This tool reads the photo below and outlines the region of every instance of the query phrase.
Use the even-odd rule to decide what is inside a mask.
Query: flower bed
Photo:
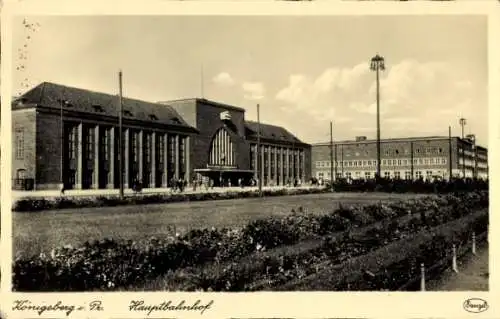
[[[308,268],[302,265],[304,261],[310,262],[312,256],[320,256],[312,264],[322,263],[324,256],[341,260],[354,256],[346,253],[352,249],[361,254],[402,236],[395,236],[396,231],[410,233],[416,231],[416,227],[430,227],[468,214],[477,207],[488,206],[488,193],[470,193],[457,196],[449,195],[436,199],[428,198],[386,205],[373,205],[362,207],[342,208],[326,215],[317,215],[298,213],[280,218],[275,217],[250,223],[241,230],[215,229],[195,230],[176,238],[151,239],[144,248],[131,241],[119,242],[110,239],[86,244],[78,249],[69,247],[56,249],[49,254],[19,259],[14,262],[14,289],[18,291],[70,291],[109,290],[138,285],[147,280],[152,280],[166,274],[172,274],[179,280],[179,272],[192,275],[192,282],[196,282],[196,276],[203,276],[188,270],[196,265],[211,264],[217,267],[228,263],[232,265],[214,284],[206,287],[217,290],[232,290],[250,282],[251,276],[276,273],[276,277],[282,276],[272,266],[270,261],[255,259],[248,264],[250,270],[236,270],[246,265],[231,263],[246,256],[278,247],[300,243],[312,238],[321,239],[319,249],[304,250],[304,256],[292,257],[287,263],[296,269],[292,276],[301,277],[300,272]],[[327,236],[340,231],[352,230],[369,225],[381,220],[387,221],[375,230],[366,227],[355,240],[349,235],[334,239]],[[251,265],[264,265],[265,269],[251,270]],[[406,222],[396,222],[397,217],[405,217]],[[219,272],[212,270],[211,276],[218,276]],[[199,290],[204,285],[198,284],[193,286]],[[226,276],[231,278],[228,286]]]
[[[20,199],[13,204],[12,211],[25,212],[47,210],[74,208],[114,206],[156,204],[160,203],[183,202],[201,201],[212,200],[221,200],[258,197],[260,195],[256,189],[248,190],[220,192],[192,193],[151,194],[141,194],[130,196],[126,196],[123,200],[116,196],[77,196],[57,197],[50,199],[33,197]],[[292,195],[315,194],[328,192],[331,191],[323,187],[319,188],[296,188],[266,189],[262,191],[262,195],[266,197]]]
[[[300,244],[289,248],[287,252],[277,254],[273,251],[254,254],[243,260],[232,261],[224,264],[213,264],[203,267],[188,269],[183,269],[170,274],[163,279],[165,285],[162,289],[188,291],[196,290],[225,291],[270,290],[291,280],[299,279],[318,272],[332,264],[338,264],[350,259],[367,253],[390,243],[401,239],[410,238],[417,232],[466,216],[476,209],[474,201],[461,205],[462,209],[455,212],[454,205],[444,206],[440,209],[427,211],[426,217],[423,221],[421,216],[405,216],[400,213],[399,218],[389,210],[383,222],[354,231],[353,230],[325,237],[315,245],[304,245],[308,248],[303,250]]]
[[[442,259],[450,258],[450,250],[453,243],[458,244],[463,243],[470,239],[471,232],[480,233],[486,231],[488,223],[488,214],[487,210],[483,210],[442,225],[418,233],[407,240],[401,240],[359,257],[324,269],[318,273],[283,284],[277,290],[295,291],[299,290],[328,290],[333,291],[356,290],[396,290],[413,278],[420,275],[420,263],[430,266]],[[366,270],[369,270],[372,275],[367,275]],[[428,273],[431,277],[436,274]]]

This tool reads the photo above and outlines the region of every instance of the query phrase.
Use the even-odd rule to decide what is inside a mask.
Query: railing
[[[487,240],[488,232],[485,232],[476,237],[475,233],[473,233],[471,242],[467,241],[463,242],[458,248],[455,244],[452,245],[451,250],[451,256],[447,254],[445,257],[426,268],[423,262],[420,266],[420,276],[410,280],[398,288],[399,291],[404,291],[410,288],[417,288],[418,283],[420,283],[419,287],[421,292],[426,290],[426,280],[433,279],[447,269],[450,268],[453,272],[458,273],[457,259],[463,257],[468,253],[472,253],[472,255],[476,255],[476,249],[477,243],[482,241]]]

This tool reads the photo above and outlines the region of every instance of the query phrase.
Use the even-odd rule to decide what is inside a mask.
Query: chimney
[[[355,141],[356,139],[356,142],[366,141],[367,139],[367,137],[365,136],[356,136]]]

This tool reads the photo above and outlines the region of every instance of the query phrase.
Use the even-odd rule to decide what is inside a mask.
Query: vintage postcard
[[[106,4],[4,3],[2,19],[2,313],[9,318],[431,318],[499,318],[496,223],[495,174],[498,165],[499,115],[499,6],[492,2],[433,4],[282,3],[159,2],[127,4],[118,8]]]

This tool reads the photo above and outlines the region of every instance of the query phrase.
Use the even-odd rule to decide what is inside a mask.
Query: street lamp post
[[[385,70],[385,61],[383,57],[378,55],[378,54],[371,59],[370,70],[375,71],[376,73],[376,102],[377,110],[376,108],[377,118],[377,165],[376,180],[380,179],[381,169],[381,165],[380,142],[380,85],[379,72]]]
[[[123,113],[122,80],[122,71],[120,70],[118,75],[119,79],[119,115],[118,113],[119,121],[119,178],[119,195],[120,199],[124,199],[124,162],[125,156],[124,158],[123,124]]]
[[[60,142],[61,151],[60,164],[60,183],[61,183],[60,187],[61,193],[64,193],[65,188],[63,187],[65,186],[64,179],[64,159],[65,151],[64,153],[65,148],[64,137],[64,126],[63,113],[63,109],[65,102],[62,97],[60,100],[60,133],[61,137]]]
[[[460,118],[459,123],[461,127],[462,148],[462,172],[464,180],[466,176],[465,173],[465,159],[464,146],[465,148],[464,141],[464,127],[466,124],[466,119],[464,118]]]

